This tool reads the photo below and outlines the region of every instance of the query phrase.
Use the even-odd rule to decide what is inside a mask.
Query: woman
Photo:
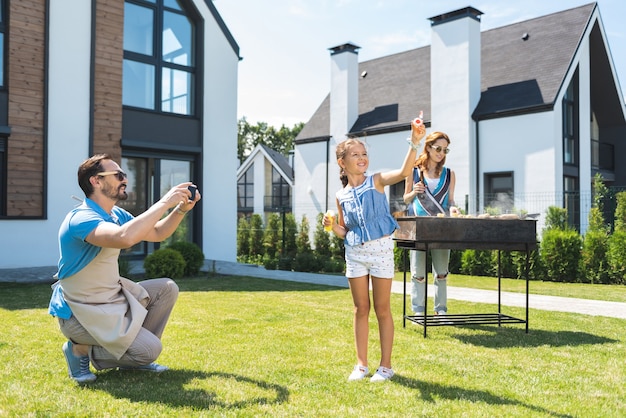
[[[408,215],[419,216],[445,216],[449,213],[453,216],[458,215],[459,211],[454,202],[455,172],[445,167],[446,156],[449,152],[450,139],[444,132],[433,132],[426,137],[424,148],[414,165],[413,174],[406,179],[405,184],[404,202],[409,205]],[[445,315],[447,311],[447,281],[450,249],[431,249],[433,275],[435,279],[435,299],[434,310],[436,315]],[[417,315],[425,315],[425,271],[426,255],[424,251],[411,250],[411,260],[410,267],[412,279],[412,289],[411,293],[412,309]]]

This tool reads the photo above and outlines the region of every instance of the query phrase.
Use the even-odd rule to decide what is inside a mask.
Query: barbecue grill
[[[407,272],[404,270],[403,327],[406,327],[407,320],[423,326],[424,337],[426,337],[428,326],[491,324],[501,325],[507,323],[523,323],[528,331],[529,257],[532,250],[537,248],[536,219],[505,218],[493,217],[486,218],[468,217],[449,217],[410,216],[397,218],[399,226],[394,238],[398,247],[404,249],[404,259],[407,260],[408,250],[426,250],[426,259],[424,276],[428,284],[429,249],[453,249],[498,250],[498,313],[447,315],[443,316],[427,315],[428,295],[428,285],[426,285],[425,310],[423,315],[407,315],[406,298]],[[525,319],[516,318],[502,313],[501,304],[501,275],[500,254],[501,250],[510,251],[522,251],[526,253],[525,273],[526,287],[526,314]]]

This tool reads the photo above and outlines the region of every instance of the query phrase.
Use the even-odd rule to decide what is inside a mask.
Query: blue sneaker
[[[75,356],[72,349],[73,345],[71,341],[67,341],[62,348],[68,367],[68,373],[71,378],[78,383],[85,383],[95,381],[96,377],[90,370],[89,364],[90,364],[89,356]]]
[[[170,369],[166,366],[160,365],[156,363],[150,363],[150,364],[138,366],[122,366],[117,369],[122,370],[127,370],[146,371],[156,373],[161,373]]]

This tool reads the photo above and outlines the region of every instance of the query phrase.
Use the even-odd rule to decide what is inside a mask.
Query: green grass
[[[613,285],[570,283],[563,283],[534,280],[530,280],[529,287],[529,293],[550,296],[555,296],[619,302],[626,302],[626,285]],[[472,276],[456,274],[450,274],[449,279],[449,286],[463,287],[490,290],[497,290],[497,278],[492,277]],[[511,279],[501,278],[502,291],[525,293],[525,288],[526,284],[525,280]],[[395,274],[395,280],[404,281],[403,273],[400,272]],[[432,283],[432,277],[429,272],[429,283]],[[411,278],[407,273],[407,281]]]
[[[115,370],[96,372],[98,381],[81,387],[68,379],[61,349],[64,339],[55,320],[47,314],[50,285],[0,284],[0,416],[129,416],[328,417],[395,416],[626,417],[626,353],[625,320],[536,310],[530,311],[530,332],[526,335],[523,325],[430,328],[425,339],[421,328],[411,323],[402,328],[402,295],[392,295],[396,332],[392,364],[397,374],[391,381],[380,384],[345,381],[355,362],[352,325],[352,308],[349,290],[301,283],[238,277],[207,277],[180,280],[181,293],[163,339],[165,349],[158,360],[172,369],[160,375]],[[372,311],[370,337],[370,369],[380,360],[376,322]],[[455,312],[493,312],[493,305],[455,301]],[[505,312],[523,318],[523,309],[507,307]],[[602,291],[592,287],[586,296],[602,296]]]

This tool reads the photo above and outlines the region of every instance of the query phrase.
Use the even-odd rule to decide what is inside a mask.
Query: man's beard
[[[111,188],[113,187],[105,186],[102,191],[104,195],[109,198],[116,201],[122,201],[127,200],[128,196],[127,192],[126,191],[126,186],[122,184],[116,189]]]

